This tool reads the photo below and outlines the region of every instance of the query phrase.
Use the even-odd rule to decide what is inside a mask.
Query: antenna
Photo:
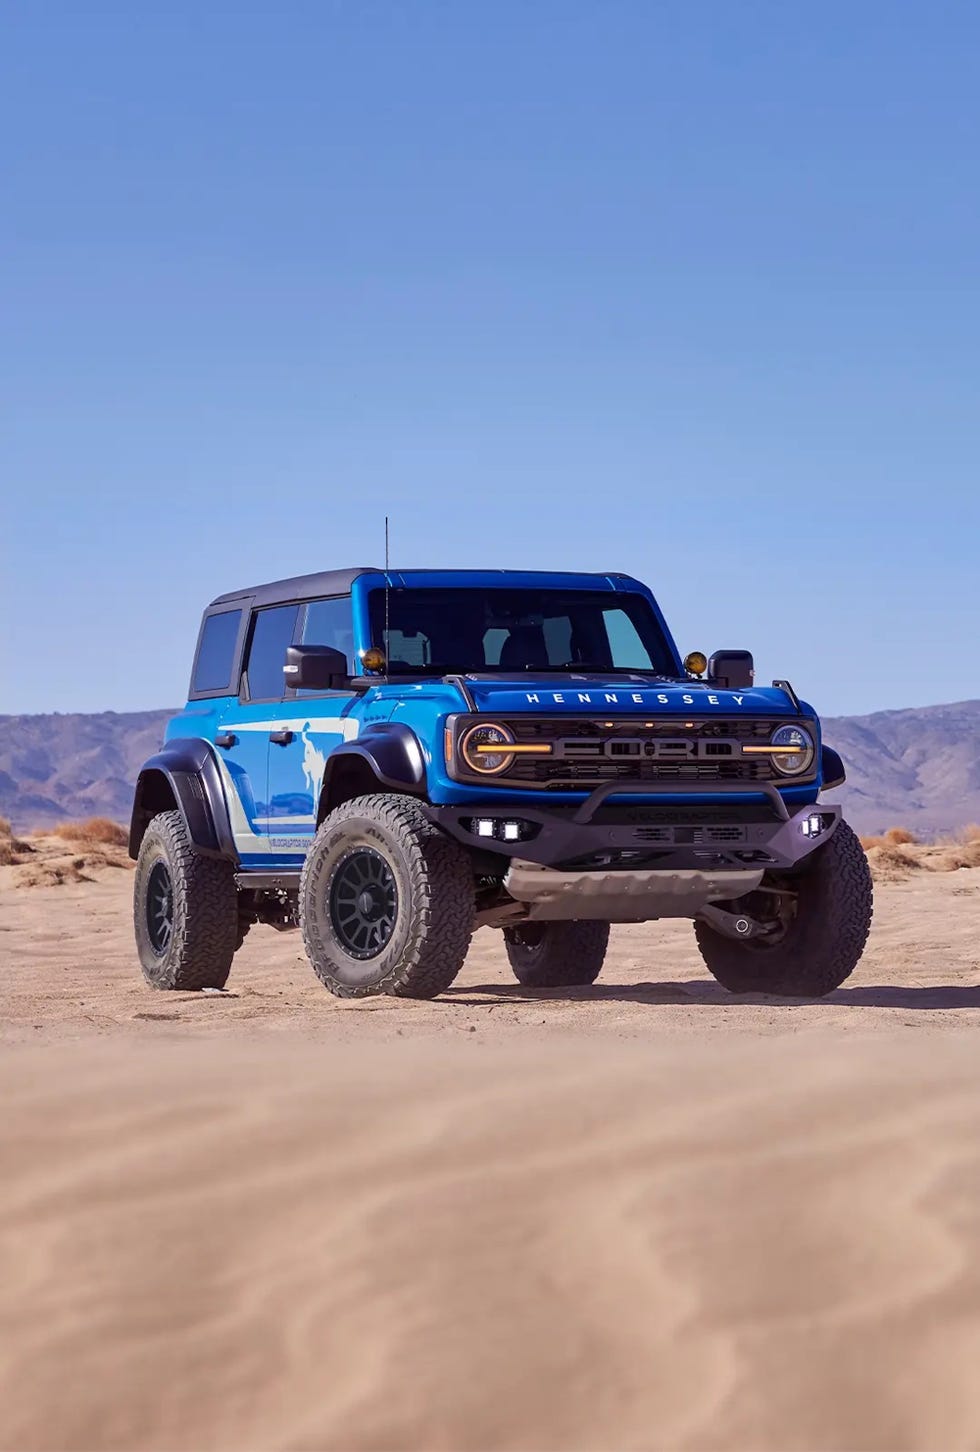
[[[390,563],[389,540],[389,518],[386,514],[385,519],[385,575],[386,579],[385,592],[385,616],[384,639],[385,669],[386,676],[388,671],[389,652],[390,592],[390,576],[389,569]]]

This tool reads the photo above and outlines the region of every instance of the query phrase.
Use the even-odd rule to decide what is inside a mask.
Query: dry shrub
[[[918,843],[918,838],[911,831],[904,827],[896,826],[887,830],[885,834],[885,838],[887,842],[893,845],[913,845]]]
[[[12,837],[12,829],[10,821],[0,815],[0,839]]]
[[[961,829],[957,835],[957,839],[961,844],[970,845],[980,843],[980,823],[972,823]]]
[[[971,840],[949,843],[947,850],[936,860],[936,869],[942,871],[955,871],[960,869],[980,867],[980,836]]]
[[[903,881],[925,865],[911,854],[902,850],[902,846],[880,839],[871,839],[871,845],[866,847],[868,859],[873,878],[878,882],[893,883]]]
[[[9,829],[9,824],[5,823],[8,829],[6,832],[0,831],[0,866],[16,865],[20,863],[26,858],[34,855],[34,848],[30,843],[12,836]]]
[[[51,829],[51,834],[72,843],[101,844],[117,847],[127,847],[129,838],[126,829],[112,820],[102,817],[94,817],[82,822],[71,822],[61,823]]]
[[[87,865],[85,858],[61,859],[43,861],[22,869],[17,878],[17,887],[37,887],[54,886],[93,881],[82,869]]]
[[[884,846],[917,845],[919,840],[910,830],[904,827],[896,826],[888,829],[883,834],[862,836],[860,840],[865,849]]]

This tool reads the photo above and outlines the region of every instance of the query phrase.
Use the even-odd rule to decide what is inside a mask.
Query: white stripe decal
[[[319,733],[340,734],[347,740],[353,739],[358,735],[359,721],[348,717],[332,717],[314,718],[297,716],[289,720],[270,720],[245,722],[233,721],[227,722],[227,729],[236,733],[251,732],[266,732],[290,730],[300,737],[304,732]]]

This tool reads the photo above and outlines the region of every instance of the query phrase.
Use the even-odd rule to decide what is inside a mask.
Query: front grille
[[[560,747],[563,755],[552,757],[518,756],[506,774],[506,784],[547,791],[575,790],[621,779],[674,784],[682,792],[686,783],[729,782],[787,782],[766,756],[744,758],[738,755],[738,743],[767,743],[774,729],[786,719],[749,718],[701,719],[687,723],[673,718],[645,721],[629,718],[614,720],[578,719],[553,716],[544,718],[514,717],[507,721],[519,744],[550,742]],[[698,742],[698,760],[682,759],[687,742]],[[673,749],[681,759],[663,759]]]

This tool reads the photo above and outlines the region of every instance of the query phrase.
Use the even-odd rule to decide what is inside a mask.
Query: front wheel
[[[722,936],[704,922],[695,922],[697,943],[705,963],[716,979],[733,993],[763,993],[804,998],[821,997],[837,989],[851,973],[862,956],[873,916],[873,889],[869,865],[859,839],[843,821],[828,842],[814,851],[801,874],[766,875],[758,891],[739,901],[738,908],[770,924],[770,934],[740,942]]]
[[[357,997],[380,993],[430,999],[450,986],[463,964],[472,935],[475,912],[475,886],[469,860],[463,848],[432,825],[414,799],[392,794],[379,794],[348,801],[330,813],[319,828],[303,869],[299,897],[301,926],[305,948],[318,978],[338,997]]]
[[[599,975],[608,946],[609,923],[600,921],[585,920],[581,921],[531,922],[503,929],[508,959],[518,981],[526,986],[540,988],[591,985]]]

